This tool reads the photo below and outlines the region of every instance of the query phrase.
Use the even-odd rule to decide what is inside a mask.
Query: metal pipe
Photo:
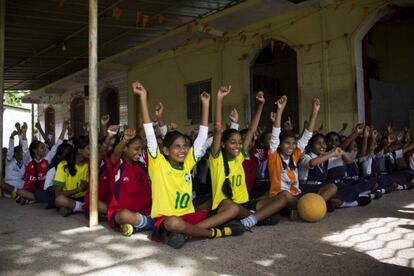
[[[90,199],[89,222],[89,228],[98,225],[98,115],[97,111],[98,107],[98,73],[97,36],[97,21],[98,17],[97,8],[97,0],[89,0],[89,111],[90,139],[90,158],[89,185]]]
[[[0,144],[2,148],[3,142],[3,110],[4,76],[4,60],[5,38],[5,0],[0,0],[0,99],[1,97],[0,106]],[[1,150],[0,152],[0,197],[2,197],[2,193],[1,186],[3,182],[3,155]]]

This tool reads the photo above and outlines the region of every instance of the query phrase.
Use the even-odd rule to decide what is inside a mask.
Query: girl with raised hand
[[[309,121],[300,139],[296,140],[295,133],[287,131],[281,131],[281,123],[282,115],[287,103],[287,96],[282,96],[276,103],[278,108],[276,114],[271,118],[274,124],[273,126],[268,161],[268,165],[271,184],[270,187],[269,196],[271,197],[279,195],[285,197],[289,208],[295,209],[296,207],[297,200],[296,196],[300,194],[298,171],[297,167],[299,161],[302,156],[307,145],[312,136],[312,131],[314,130],[317,117],[320,107],[320,103],[319,99],[315,98],[312,101],[312,109]]]
[[[17,196],[17,190],[23,188],[24,180],[25,169],[30,161],[30,157],[26,135],[27,129],[27,124],[25,123],[20,127],[19,123],[16,123],[16,128],[17,130],[13,131],[10,137],[8,150],[7,152],[5,170],[5,176],[4,181],[2,184],[2,190],[10,194],[14,200]],[[19,137],[19,145],[15,147],[14,144],[14,139],[15,135]]]
[[[262,91],[257,93],[256,98],[259,103],[258,109],[253,119],[250,124],[244,140],[243,141],[240,132],[234,129],[228,129],[223,132],[221,124],[222,118],[222,105],[224,97],[230,93],[230,87],[223,87],[218,91],[215,115],[214,137],[209,159],[212,182],[213,200],[212,206],[213,210],[217,208],[229,199],[242,206],[239,213],[239,217],[244,218],[240,221],[247,230],[260,222],[267,225],[273,225],[279,222],[280,218],[277,212],[286,206],[286,200],[282,197],[277,197],[271,198],[267,197],[250,201],[245,178],[245,174],[242,163],[248,155],[249,146],[253,138],[259,123],[265,100]]]
[[[192,147],[188,147],[184,135],[177,131],[171,131],[166,134],[161,149],[159,148],[148,110],[147,101],[147,90],[138,82],[134,82],[133,90],[140,98],[145,133],[147,139],[149,175],[152,183],[152,203],[151,216],[154,220],[154,228],[151,239],[163,242],[174,248],[179,248],[183,246],[187,237],[214,238],[242,234],[244,230],[240,223],[234,223],[222,224],[236,217],[239,211],[238,206],[229,201],[225,202],[216,212],[201,211],[195,212],[192,199],[193,189],[192,185],[191,172],[197,161],[204,155],[203,146],[206,142],[208,131],[208,115],[210,96],[207,92],[201,93],[200,98],[202,105],[201,127]]]
[[[25,174],[25,181],[23,189],[18,190],[17,195],[16,202],[21,204],[25,204],[27,200],[34,201],[36,200],[36,191],[44,191],[44,185],[49,164],[56,153],[58,146],[62,144],[66,132],[69,126],[69,122],[64,122],[59,138],[55,145],[48,152],[45,144],[39,141],[34,141],[30,144],[29,149],[31,160],[26,167]]]
[[[130,236],[140,230],[153,230],[153,221],[150,216],[151,208],[151,189],[144,164],[139,162],[144,147],[144,143],[141,137],[137,135],[135,130],[129,128],[124,131],[122,139],[115,147],[110,159],[111,167],[111,178],[114,182],[113,195],[108,208],[108,223],[112,228],[119,229],[124,236]]]

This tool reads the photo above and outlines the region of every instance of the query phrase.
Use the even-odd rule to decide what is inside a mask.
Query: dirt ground
[[[106,223],[93,229],[86,228],[87,222],[83,215],[73,215],[67,218],[60,217],[55,210],[44,210],[41,204],[22,206],[17,205],[10,199],[0,198],[0,275],[177,275],[414,275],[414,190],[389,194],[366,207],[337,210],[318,223],[292,222],[284,218],[279,225],[258,227],[240,237],[234,237],[215,240],[198,240],[190,241],[180,250],[171,249],[165,245],[153,242],[148,239],[148,232],[138,233],[128,239],[108,229]]]

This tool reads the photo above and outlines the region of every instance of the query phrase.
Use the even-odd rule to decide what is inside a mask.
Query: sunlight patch
[[[390,217],[384,218],[372,218],[363,223],[352,226],[340,232],[335,232],[330,235],[323,237],[322,240],[336,246],[343,247],[352,248],[357,251],[364,253],[382,262],[392,264],[409,267],[414,267],[414,230],[407,229],[407,226],[414,226],[414,219],[405,219]],[[413,208],[414,204],[405,206],[408,208]]]
[[[274,260],[268,259],[264,260],[254,261],[256,264],[261,265],[267,267],[268,267],[274,264]]]

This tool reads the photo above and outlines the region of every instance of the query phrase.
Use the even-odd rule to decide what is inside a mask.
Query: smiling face
[[[238,156],[241,152],[242,146],[243,144],[241,135],[238,132],[232,133],[224,143],[223,141],[221,145],[224,150],[226,154],[229,159],[232,159]]]
[[[139,161],[142,154],[143,148],[143,144],[142,140],[138,139],[136,139],[132,141],[124,148],[124,155],[128,162],[129,161],[135,162]]]
[[[326,140],[326,145],[327,143],[328,150],[330,150],[332,149],[340,146],[340,138],[338,134],[329,134],[331,135],[327,135]]]
[[[297,142],[295,138],[293,137],[288,137],[281,141],[279,147],[281,153],[285,156],[291,156],[296,148],[297,146]]]
[[[164,146],[163,149],[164,155],[167,156],[168,160],[173,163],[176,164],[180,164],[184,162],[189,149],[189,147],[184,137],[182,136],[178,136],[169,147]]]
[[[36,159],[40,160],[41,159],[45,157],[47,152],[46,153],[46,148],[45,144],[41,143],[34,149],[34,151]]]
[[[325,141],[325,138],[321,136],[316,139],[311,146],[311,151],[316,154],[319,155],[321,155],[325,153],[327,148],[327,145]]]

